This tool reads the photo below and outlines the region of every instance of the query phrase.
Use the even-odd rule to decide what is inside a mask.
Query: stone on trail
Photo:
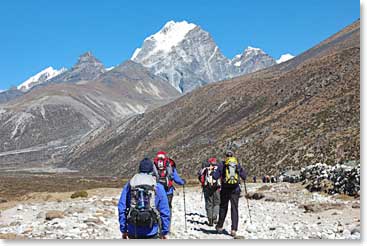
[[[247,224],[246,227],[246,231],[251,233],[255,233],[257,230],[257,229],[256,225],[252,224]]]
[[[261,193],[256,193],[257,192],[253,193],[250,193],[246,194],[246,198],[250,199],[259,200],[265,197],[265,195]]]
[[[58,218],[64,218],[64,213],[63,211],[51,210],[49,211],[47,211],[45,217],[46,220],[52,220]]]

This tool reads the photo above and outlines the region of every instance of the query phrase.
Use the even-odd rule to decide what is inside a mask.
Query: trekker
[[[162,184],[164,186],[169,203],[169,208],[172,209],[172,204],[174,188],[173,183],[174,182],[179,185],[183,185],[186,183],[184,179],[181,179],[177,172],[175,162],[170,158],[168,158],[167,153],[163,151],[158,151],[154,160],[154,167],[158,182]]]
[[[209,158],[205,163],[205,164],[202,168],[198,173],[198,178],[201,183],[204,195],[205,201],[205,205],[208,221],[208,226],[212,226],[218,222],[219,209],[220,201],[220,180],[215,180],[212,175],[218,167],[217,158]]]
[[[157,238],[166,239],[169,232],[170,220],[170,211],[166,194],[163,186],[155,181],[157,180],[153,175],[153,164],[151,160],[145,157],[140,163],[139,168],[139,173],[135,174],[131,180],[124,186],[118,205],[120,229],[123,239],[153,239]]]
[[[219,218],[216,228],[217,232],[223,232],[223,226],[227,213],[229,200],[231,204],[231,234],[234,238],[238,229],[238,221],[239,217],[238,212],[238,203],[241,191],[240,186],[240,178],[242,178],[245,182],[246,178],[246,174],[245,170],[241,166],[234,154],[230,149],[226,153],[226,157],[225,161],[221,162],[218,166],[217,170],[214,172],[213,177],[215,179],[221,179],[220,203]]]

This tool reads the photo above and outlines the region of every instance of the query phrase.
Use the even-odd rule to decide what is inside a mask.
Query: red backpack
[[[172,187],[173,183],[173,168],[175,164],[173,160],[169,158],[162,159],[154,158],[154,165],[155,169],[154,171],[158,181],[160,183],[165,187],[166,191],[170,189]]]

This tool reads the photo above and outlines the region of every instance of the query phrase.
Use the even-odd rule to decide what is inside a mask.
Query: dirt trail
[[[240,212],[239,229],[238,234],[244,236],[245,239],[360,239],[360,215],[359,200],[341,196],[327,196],[316,193],[310,193],[298,184],[279,183],[265,186],[261,184],[248,184],[249,193],[260,192],[266,196],[260,200],[249,200],[253,224],[249,224],[249,215],[245,196],[241,197],[239,202]],[[101,188],[99,189],[88,190],[89,198],[70,199],[71,192],[57,193],[32,193],[29,200],[12,204],[12,208],[1,211],[0,222],[0,238],[45,238],[54,239],[58,238],[79,239],[119,239],[121,235],[119,229],[117,210],[117,203],[122,189],[110,188]],[[233,239],[227,234],[217,234],[213,227],[207,225],[204,202],[201,197],[201,191],[199,187],[190,187],[186,189],[187,231],[185,231],[183,197],[182,188],[178,186],[173,202],[173,213],[171,231],[169,238],[174,239]],[[45,221],[45,213],[50,210],[55,210],[60,213],[60,217]],[[230,231],[230,214],[228,214],[224,227],[226,231]]]

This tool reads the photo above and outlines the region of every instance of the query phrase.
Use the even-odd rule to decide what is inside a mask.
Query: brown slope
[[[103,129],[112,125],[123,118],[164,105],[180,94],[168,83],[153,75],[141,65],[129,61],[100,76],[97,81],[79,81],[75,83],[52,83],[34,89],[22,96],[6,104],[0,105],[0,167],[37,163],[51,163],[59,160],[66,151],[80,145]]]
[[[203,87],[192,92],[167,105],[148,113],[133,117],[116,128],[105,131],[102,136],[72,153],[68,161],[69,166],[92,173],[119,173],[128,177],[136,167],[137,161],[145,155],[151,156],[159,149],[167,150],[177,161],[180,171],[187,175],[195,175],[194,171],[202,160],[210,155],[221,157],[224,149],[228,147],[235,149],[237,154],[244,162],[251,173],[261,174],[265,172],[277,173],[291,167],[299,167],[320,161],[333,164],[339,161],[359,159],[359,106],[360,91],[359,84],[360,64],[359,25],[358,21],[324,42],[290,61],[259,72]]]

